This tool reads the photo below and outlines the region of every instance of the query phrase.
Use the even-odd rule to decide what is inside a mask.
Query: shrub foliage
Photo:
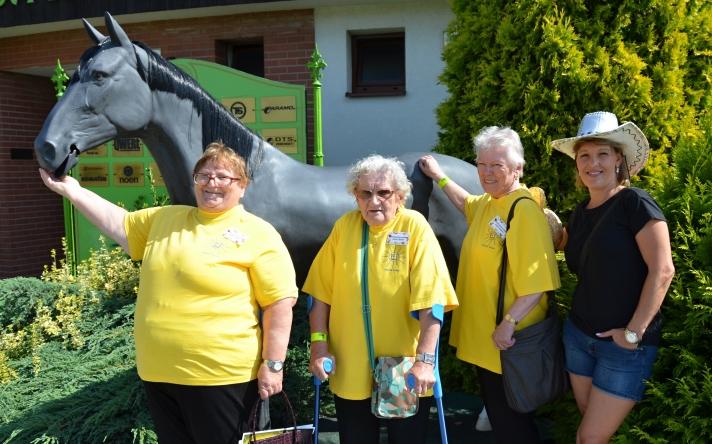
[[[133,330],[133,315],[138,282],[138,266],[118,248],[109,249],[102,240],[101,247],[77,265],[75,275],[66,261],[54,259],[52,264],[46,268],[42,278],[17,278],[0,280],[0,419],[0,444],[18,443],[53,444],[83,442],[140,443],[153,444],[157,442],[145,401],[144,391],[135,369]],[[312,419],[313,386],[307,370],[308,363],[306,302],[301,299],[295,310],[285,383],[285,388],[295,409],[299,423],[309,423]],[[278,404],[272,411],[272,424],[292,424]],[[333,413],[333,402],[329,393],[323,393],[323,413]]]
[[[668,219],[677,274],[663,306],[664,341],[645,400],[636,407],[615,436],[615,442],[712,442],[712,422],[707,412],[712,411],[712,379],[709,361],[712,351],[706,335],[712,321],[712,189],[712,163],[710,156],[712,121],[708,114],[712,106],[712,5],[709,1],[657,0],[602,2],[575,0],[485,0],[479,1],[453,0],[454,19],[448,30],[449,40],[444,53],[446,67],[441,79],[451,93],[437,111],[441,130],[437,151],[473,160],[471,137],[486,125],[507,125],[519,132],[526,150],[526,184],[542,186],[548,192],[550,205],[563,216],[569,213],[583,192],[574,188],[574,164],[567,156],[550,152],[550,140],[575,135],[580,118],[589,111],[604,110],[615,112],[621,121],[634,121],[648,136],[652,150],[649,162],[634,184],[645,188],[657,199]],[[578,411],[570,397],[541,410],[554,419],[557,442],[572,442],[579,419]],[[562,305],[567,306],[567,291],[575,281],[562,267]],[[452,380],[456,382],[462,373],[456,371]],[[444,368],[458,368],[446,362]]]

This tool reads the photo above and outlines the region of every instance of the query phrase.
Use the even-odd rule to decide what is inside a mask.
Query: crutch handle
[[[333,360],[329,358],[327,358],[322,362],[322,367],[325,373],[330,374],[333,370]],[[322,382],[317,376],[313,376],[314,381],[314,385],[316,386],[320,386]]]

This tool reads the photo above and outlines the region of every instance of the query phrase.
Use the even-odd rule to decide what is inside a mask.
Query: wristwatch
[[[416,362],[421,362],[434,366],[435,364],[435,355],[431,353],[417,353],[415,358]]]
[[[639,343],[641,339],[637,333],[625,327],[624,332],[624,336],[627,343],[636,345]]]
[[[268,367],[270,371],[275,372],[279,372],[283,369],[284,363],[284,361],[278,360],[274,360],[265,359],[264,364]]]

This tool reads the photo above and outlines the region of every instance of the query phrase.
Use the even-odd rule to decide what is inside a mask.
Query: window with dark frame
[[[393,96],[405,95],[405,35],[403,31],[393,33],[369,34],[351,34],[351,62],[352,74],[351,91],[345,94],[350,97]]]
[[[232,43],[227,44],[227,65],[235,69],[260,77],[264,77],[264,47],[262,41],[258,42]]]

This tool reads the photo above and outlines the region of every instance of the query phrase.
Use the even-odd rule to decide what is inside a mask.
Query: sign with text
[[[113,151],[113,156],[128,156],[135,157],[143,155],[143,147],[140,138],[118,138],[114,140]]]
[[[108,164],[79,164],[79,181],[82,186],[92,186],[105,187],[109,185]]]
[[[244,123],[256,123],[255,110],[255,97],[238,97],[236,98],[223,98],[220,103],[235,117]]]
[[[262,121],[271,123],[278,122],[293,122],[297,120],[296,99],[294,96],[281,96],[277,97],[263,97],[261,103]]]
[[[105,143],[94,148],[88,150],[83,153],[82,152],[82,156],[91,157],[106,157],[107,153],[107,147]]]
[[[272,145],[287,154],[297,153],[297,128],[271,128],[262,130],[262,137]]]
[[[144,183],[144,178],[143,163],[115,163],[113,167],[114,173],[114,186],[123,187],[129,186],[134,187],[143,187]]]

